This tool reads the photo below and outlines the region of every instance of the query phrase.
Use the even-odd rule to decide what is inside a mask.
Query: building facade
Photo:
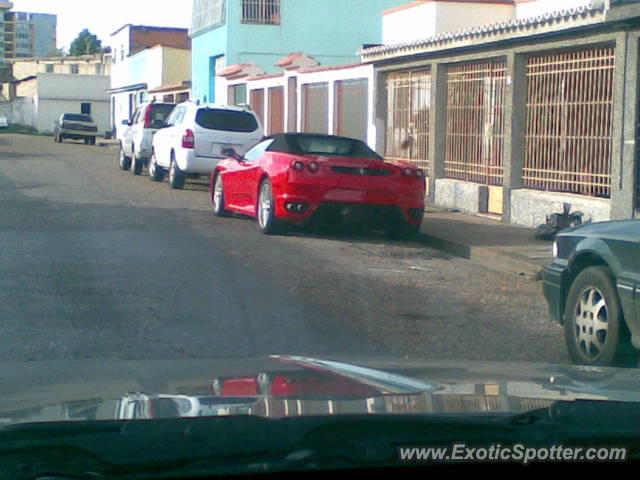
[[[303,51],[327,66],[353,62],[358,60],[357,53],[364,45],[381,43],[382,20],[381,13],[384,9],[402,4],[405,0],[332,0],[220,0],[194,0],[193,19],[190,33],[193,43],[192,97],[205,102],[221,102],[216,96],[216,76],[226,68],[235,64],[254,63],[268,73],[276,73],[281,70],[273,64],[293,51]]]
[[[187,100],[190,95],[191,63],[191,42],[186,29],[125,25],[111,35],[110,43],[112,54],[111,81],[109,92],[111,96],[111,125],[116,134],[123,120],[129,120],[139,104],[152,99],[177,102]]]
[[[111,55],[101,53],[94,55],[72,56],[36,58],[20,58],[9,62],[12,67],[12,74],[14,78],[18,80],[41,73],[58,74],[100,75],[110,76],[111,72]]]
[[[548,214],[562,211],[562,203],[569,203],[592,221],[637,217],[640,210],[640,183],[637,157],[638,93],[638,51],[640,2],[634,0],[593,2],[570,0],[558,11],[558,2],[539,0],[511,4],[511,18],[490,24],[437,33],[425,38],[418,29],[411,38],[395,19],[385,19],[385,24],[402,31],[384,33],[386,37],[404,40],[363,50],[362,61],[374,64],[376,73],[376,122],[380,127],[379,150],[388,158],[401,158],[415,163],[428,171],[429,200],[435,204],[475,214],[487,214],[511,223],[533,226],[543,223]],[[417,24],[429,20],[428,4],[453,2],[415,2],[386,15],[400,15],[410,11]],[[492,8],[493,1],[487,1],[483,8]]]
[[[378,135],[374,119],[374,65],[357,63],[335,66],[323,66],[304,54],[292,54],[277,62],[281,67],[281,73],[254,76],[250,67],[245,70],[231,67],[221,72],[218,83],[218,97],[222,103],[236,105],[249,104],[260,119],[268,135],[284,132],[307,132],[342,135],[363,140],[375,149]]]

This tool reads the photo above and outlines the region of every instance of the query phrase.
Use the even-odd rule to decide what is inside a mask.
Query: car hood
[[[610,221],[594,223],[589,223],[577,226],[563,231],[557,236],[591,236],[604,238],[620,239],[638,241],[640,238],[640,220],[620,220],[618,221]]]
[[[276,355],[267,357],[238,360],[189,360],[147,361],[93,360],[5,364],[0,367],[0,423],[6,425],[40,422],[141,419],[227,415],[254,415],[272,417],[366,413],[397,414],[470,413],[504,412],[519,413],[550,406],[557,401],[592,400],[640,402],[640,377],[636,370],[521,363],[461,362],[427,360],[335,358],[327,359]]]

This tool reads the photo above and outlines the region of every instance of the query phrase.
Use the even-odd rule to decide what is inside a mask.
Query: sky
[[[92,33],[96,34],[105,46],[109,44],[109,35],[122,26],[128,23],[146,25],[188,28],[190,24],[192,0],[11,0],[14,5],[13,10],[37,13],[49,13],[57,15],[58,35],[57,33],[58,48],[68,48],[70,44],[84,28],[88,28]]]

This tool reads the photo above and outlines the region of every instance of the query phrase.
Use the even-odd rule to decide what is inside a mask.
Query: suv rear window
[[[246,112],[217,109],[200,109],[196,116],[196,123],[200,126],[207,129],[235,132],[255,132],[259,127],[258,122],[253,114]]]
[[[63,120],[71,121],[88,122],[93,122],[93,121],[91,117],[87,115],[75,114],[66,114],[63,116]]]

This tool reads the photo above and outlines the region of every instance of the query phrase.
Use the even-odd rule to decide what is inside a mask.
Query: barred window
[[[242,23],[252,24],[275,25],[280,25],[280,0],[242,0]]]

